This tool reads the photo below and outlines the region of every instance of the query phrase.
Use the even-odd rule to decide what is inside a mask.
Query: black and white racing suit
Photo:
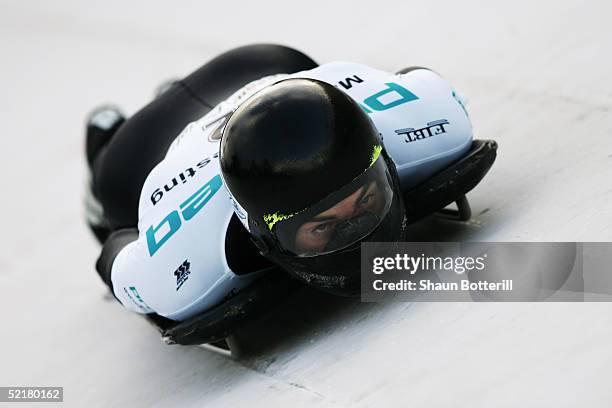
[[[196,121],[188,124],[172,142],[163,158],[147,175],[139,194],[137,232],[112,234],[107,242],[98,265],[99,272],[111,287],[117,299],[127,308],[138,313],[154,313],[175,320],[183,320],[217,304],[229,294],[239,290],[256,278],[257,273],[244,273],[229,257],[229,253],[239,251],[236,239],[228,239],[228,231],[237,229],[237,219],[245,220],[244,214],[235,205],[223,185],[218,160],[219,139],[228,115],[250,96],[267,86],[286,78],[312,78],[332,84],[353,98],[370,116],[381,135],[386,149],[396,165],[403,190],[417,185],[466,153],[472,143],[472,127],[463,103],[450,83],[431,70],[419,68],[410,70],[404,74],[393,74],[359,64],[347,62],[332,62],[311,69],[289,74],[284,73],[267,76],[248,83]]]

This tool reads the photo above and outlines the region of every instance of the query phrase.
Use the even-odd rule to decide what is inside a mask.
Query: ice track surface
[[[609,18],[612,7],[607,1],[443,2],[436,1],[316,2],[260,2],[42,1],[0,0],[0,149],[2,230],[0,260],[0,386],[25,385],[64,386],[64,406],[77,407],[234,407],[309,406],[388,407],[608,407],[612,401],[612,304],[478,304],[430,303],[364,304],[306,292],[249,332],[251,353],[241,361],[230,360],[197,347],[164,346],[153,328],[140,317],[127,312],[111,299],[92,269],[99,249],[83,223],[82,200],[86,175],[83,151],[83,121],[89,109],[102,102],[117,102],[130,114],[146,103],[161,80],[183,76],[210,58],[234,46],[257,42],[279,42],[302,50],[321,63],[336,60],[358,61],[392,71],[411,65],[430,66],[451,80],[467,97],[477,137],[499,141],[498,161],[484,181],[469,195],[475,218],[465,226],[432,219],[412,228],[414,240],[446,240],[609,241],[612,237],[612,65]]]

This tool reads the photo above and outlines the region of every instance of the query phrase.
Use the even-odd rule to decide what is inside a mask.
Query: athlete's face
[[[318,252],[322,252],[332,237],[335,231],[335,227],[342,222],[360,215],[366,212],[378,213],[384,204],[384,200],[376,182],[372,182],[359,188],[341,201],[330,208],[320,213],[305,223],[300,226],[296,234],[295,248],[298,253]]]

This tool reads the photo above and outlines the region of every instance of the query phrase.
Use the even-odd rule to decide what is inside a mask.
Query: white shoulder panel
[[[229,268],[225,258],[225,235],[233,210],[219,175],[218,141],[210,141],[204,129],[195,122],[186,129],[180,143],[149,175],[142,189],[139,211],[139,239],[123,249],[113,264],[112,277],[115,294],[127,308],[139,312],[154,311],[163,316],[177,320],[182,320],[218,303],[233,290],[238,290],[253,279],[236,276]]]
[[[149,174],[142,189],[139,204],[139,239],[121,250],[114,262],[111,276],[115,294],[125,307],[140,313],[153,312],[172,319],[181,320],[194,315],[218,303],[233,291],[239,290],[251,282],[256,276],[237,276],[229,269],[225,254],[225,237],[233,211],[232,202],[221,180],[218,156],[219,137],[229,115],[248,97],[268,85],[284,78],[286,73],[262,78],[243,87],[200,119],[190,124],[179,134],[171,145],[165,158]]]
[[[396,164],[403,188],[409,188],[423,181],[462,156],[469,149],[472,139],[472,131],[471,124],[463,105],[450,84],[433,71],[422,69],[415,70],[403,75],[392,74],[358,64],[343,62],[334,62],[292,76],[317,79],[330,83],[350,95],[370,116],[381,135],[386,149]]]

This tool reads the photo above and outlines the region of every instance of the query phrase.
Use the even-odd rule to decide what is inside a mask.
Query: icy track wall
[[[410,228],[414,240],[569,241],[610,241],[612,220],[612,131],[608,16],[612,7],[605,1],[455,2],[311,2],[296,9],[281,2],[236,4],[188,1],[180,4],[107,1],[98,3],[70,1],[43,2],[4,0],[0,2],[1,97],[0,106],[3,231],[0,258],[0,307],[2,311],[0,385],[64,386],[64,406],[212,407],[245,406],[324,406],[503,407],[508,406],[605,407],[612,401],[609,381],[612,364],[612,304],[479,304],[427,303],[363,304],[305,291],[259,325],[244,332],[251,352],[243,360],[229,360],[197,347],[165,346],[146,321],[123,310],[108,294],[92,269],[99,248],[84,226],[81,200],[86,179],[82,149],[84,116],[95,104],[117,101],[130,115],[152,97],[153,89],[164,79],[183,76],[210,58],[234,46],[256,42],[279,42],[301,49],[320,62],[350,60],[393,71],[413,64],[433,67],[465,94],[477,137],[499,141],[499,159],[483,182],[470,195],[475,217],[466,226],[432,219]]]

